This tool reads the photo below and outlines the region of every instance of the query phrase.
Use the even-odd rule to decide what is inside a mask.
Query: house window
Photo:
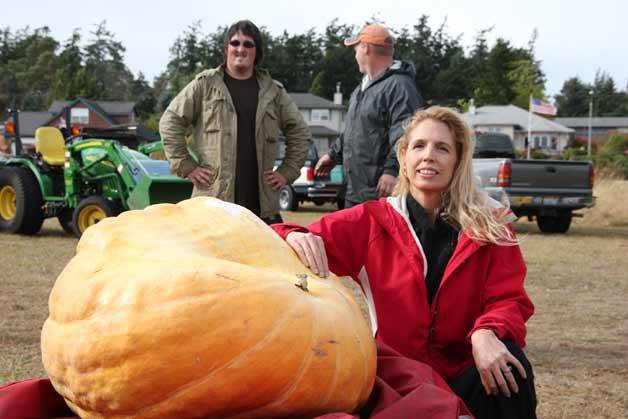
[[[311,114],[311,121],[314,122],[325,122],[330,120],[330,113],[329,109],[312,109]]]
[[[546,149],[550,147],[550,139],[546,136],[535,136],[534,139],[534,148],[544,148]]]
[[[501,131],[502,130],[498,127],[489,127],[488,130],[488,132],[500,133]]]
[[[72,108],[70,118],[71,124],[75,124],[86,125],[89,123],[89,109],[87,108]]]

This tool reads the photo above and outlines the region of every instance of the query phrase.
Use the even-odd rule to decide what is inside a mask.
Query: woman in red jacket
[[[536,399],[531,366],[521,348],[525,346],[526,320],[532,315],[534,308],[524,289],[525,264],[510,224],[515,218],[511,211],[490,198],[475,184],[472,169],[473,142],[468,128],[457,113],[447,108],[433,107],[416,112],[397,145],[397,155],[400,165],[399,182],[392,196],[324,216],[306,229],[298,225],[280,224],[272,226],[316,274],[325,277],[331,269],[336,275],[349,276],[361,284],[369,306],[372,326],[377,339],[405,356],[428,364],[445,379],[478,418],[535,418]]]

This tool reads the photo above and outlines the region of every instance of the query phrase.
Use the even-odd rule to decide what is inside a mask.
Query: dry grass
[[[585,218],[576,220],[567,235],[541,235],[534,223],[518,222],[516,226],[528,267],[527,289],[537,308],[536,315],[530,320],[527,352],[535,367],[539,404],[538,413],[540,418],[611,418],[628,416],[628,257],[628,182],[614,181],[600,181],[596,187],[597,207],[586,211]],[[27,377],[44,375],[39,354],[39,332],[47,313],[47,296],[55,278],[72,256],[77,240],[63,235],[55,220],[47,220],[40,235],[32,238],[0,234],[2,270],[0,282],[0,385]],[[304,211],[283,214],[286,220],[303,224],[318,218],[332,207],[306,207]]]
[[[596,182],[594,190],[594,194],[597,198],[596,206],[580,212],[585,216],[578,221],[585,225],[598,226],[609,226],[628,227],[628,206],[626,200],[628,197],[628,181],[609,179],[601,179]]]

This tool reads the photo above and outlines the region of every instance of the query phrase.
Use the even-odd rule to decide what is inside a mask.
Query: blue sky
[[[364,0],[353,2],[323,0],[311,1],[282,0],[276,1],[220,1],[216,2],[187,0],[119,1],[96,2],[69,0],[62,2],[24,0],[10,3],[0,19],[0,27],[18,28],[48,26],[57,40],[65,41],[75,28],[82,28],[83,37],[88,39],[90,30],[100,21],[107,20],[107,26],[126,47],[125,61],[135,75],[141,70],[149,80],[164,70],[169,59],[169,48],[175,39],[194,21],[201,20],[205,32],[214,31],[218,25],[226,25],[243,18],[248,18],[276,35],[286,30],[290,33],[300,33],[311,28],[321,31],[336,17],[342,23],[361,25],[374,15],[393,28],[411,27],[422,13],[430,16],[430,26],[435,28],[446,19],[446,30],[451,36],[462,34],[463,45],[470,46],[479,30],[492,27],[491,43],[498,35],[518,46],[526,46],[534,29],[538,30],[536,54],[547,77],[546,92],[551,95],[558,93],[567,78],[577,76],[586,82],[592,82],[598,69],[605,70],[615,81],[619,89],[625,90],[628,83],[628,26],[626,22],[628,3],[620,0],[573,1],[535,0],[522,1],[504,0],[441,0],[437,2]]]

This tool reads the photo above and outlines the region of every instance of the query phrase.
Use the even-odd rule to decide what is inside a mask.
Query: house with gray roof
[[[503,133],[511,137],[516,150],[522,152],[526,151],[526,140],[528,136],[528,130],[529,112],[514,105],[506,105],[504,106],[485,106],[476,108],[472,107],[463,117],[476,133],[493,132]],[[553,121],[532,113],[531,120],[531,132],[530,147],[544,152],[551,155],[557,155],[567,146],[570,136],[575,130]]]
[[[34,149],[35,143],[35,133],[36,129],[42,126],[50,117],[50,112],[19,111],[19,127],[22,144],[25,149]],[[6,122],[7,122],[13,118],[8,118]]]
[[[38,127],[49,126],[64,128],[66,124],[65,120],[64,109],[69,108],[71,124],[81,127],[100,128],[108,128],[120,125],[136,124],[135,102],[111,101],[95,101],[79,97],[71,101],[58,100],[53,102],[47,111],[41,112],[20,111],[19,118],[20,137],[25,151],[33,151],[35,146],[35,132]],[[5,122],[13,119],[9,117]]]
[[[72,101],[64,101],[58,100],[53,102],[49,108],[51,118],[44,125],[61,127],[65,127],[64,109],[70,108],[70,120],[72,125],[85,126],[93,128],[109,128],[117,125],[136,124],[135,104],[133,102],[113,101],[96,101],[78,97]]]
[[[593,139],[600,137],[602,137],[610,132],[617,131],[615,132],[624,133],[628,132],[628,117],[595,117],[591,119],[591,131]],[[578,137],[588,138],[589,118],[587,117],[560,117],[553,120],[574,130],[574,135]]]
[[[311,130],[314,144],[316,144],[319,155],[325,154],[336,140],[344,128],[344,117],[345,109],[342,103],[342,94],[336,93],[333,101],[308,93],[290,93],[290,96],[300,111]]]

